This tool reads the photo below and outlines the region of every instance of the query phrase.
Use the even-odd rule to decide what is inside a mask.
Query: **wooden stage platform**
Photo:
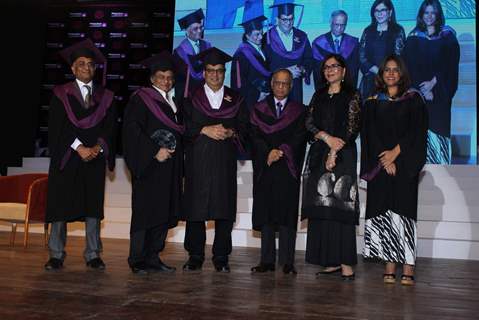
[[[17,246],[13,248],[8,245],[9,233],[0,232],[0,320],[21,319],[156,319],[332,319],[479,319],[479,261],[451,260],[422,258],[418,259],[416,287],[382,284],[382,264],[360,261],[356,269],[356,281],[348,283],[343,282],[338,274],[316,278],[315,273],[319,268],[304,263],[304,251],[298,251],[296,257],[297,276],[285,275],[280,271],[261,275],[251,274],[249,269],[259,260],[259,248],[234,248],[230,260],[232,272],[228,274],[219,274],[215,272],[208,254],[202,273],[196,274],[185,274],[180,269],[187,256],[181,244],[168,244],[162,256],[163,261],[178,268],[175,274],[153,274],[142,276],[132,274],[127,266],[128,240],[104,239],[104,260],[107,266],[104,272],[87,271],[82,256],[84,241],[83,237],[68,237],[66,267],[58,272],[47,272],[42,268],[48,257],[47,251],[42,245],[41,236],[33,233],[30,248],[24,249],[17,240]]]

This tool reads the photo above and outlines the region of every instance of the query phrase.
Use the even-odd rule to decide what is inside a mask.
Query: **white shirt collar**
[[[292,37],[293,35],[293,29],[292,27],[289,33],[287,33],[287,34],[282,31],[279,27],[280,26],[276,26],[277,31],[281,36],[288,37]]]
[[[173,89],[172,89],[168,92],[169,94],[169,99],[167,99],[166,92],[163,90],[153,85],[151,86],[158,91],[168,103],[172,109],[175,114],[177,112],[177,108],[172,98],[172,93]]]
[[[215,92],[205,83],[204,86],[205,93],[212,108],[215,109],[219,109],[222,103],[222,102],[224,95],[224,86],[222,86],[219,90]]]
[[[196,52],[199,53],[200,47],[199,49],[200,44],[199,40],[195,41],[191,40],[190,38],[186,37],[192,46],[195,51]],[[197,51],[198,49],[198,52]]]
[[[247,41],[248,43],[256,49],[259,54],[263,57],[264,60],[265,58],[265,57],[262,51],[261,46],[258,45],[248,40]]]
[[[93,81],[91,80],[90,82],[86,83],[83,82],[78,79],[75,79],[77,84],[79,88],[83,99],[85,100],[86,95],[89,93],[88,89],[87,89],[84,87],[85,85],[90,87],[90,94],[94,93],[93,92]]]
[[[84,85],[90,86],[91,90],[93,87],[93,81],[91,80],[90,82],[86,83],[83,82],[78,79],[75,79],[79,87],[79,88],[83,88]]]

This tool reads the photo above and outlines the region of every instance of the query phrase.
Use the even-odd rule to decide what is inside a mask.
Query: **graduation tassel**
[[[240,68],[240,64],[238,59],[236,62],[236,77],[237,87],[238,89],[241,88],[241,83]]]

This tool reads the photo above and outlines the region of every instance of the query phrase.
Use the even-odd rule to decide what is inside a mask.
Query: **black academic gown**
[[[285,121],[286,109],[291,108],[298,108],[302,109],[286,127],[271,133],[267,133],[252,120],[251,131],[253,170],[253,229],[260,231],[264,224],[282,226],[296,230],[298,218],[298,210],[300,183],[300,173],[303,161],[306,141],[306,132],[304,124],[306,108],[301,104],[289,100],[284,108],[281,117],[277,118],[273,95],[269,95],[262,103],[266,103],[271,112],[267,114],[259,111],[256,107],[253,111],[260,120],[268,125],[272,125]],[[267,159],[271,149],[281,149],[283,144],[290,148],[289,160],[286,154],[279,160],[268,166]],[[290,171],[294,167],[295,172]],[[291,161],[288,167],[288,160]]]
[[[224,98],[219,111],[213,110],[210,106],[203,87],[198,88],[192,97],[198,97],[206,106],[211,114],[222,112],[231,108],[238,108],[237,112],[230,118],[221,118],[208,115],[197,107],[196,99],[185,99],[184,108],[186,129],[185,138],[189,140],[185,149],[185,173],[184,208],[181,213],[181,219],[188,221],[201,221],[221,219],[235,221],[236,215],[237,191],[237,145],[247,132],[248,122],[248,111],[243,99],[237,92],[225,86],[224,91]],[[238,138],[230,138],[218,141],[199,133],[203,126],[221,124],[226,128],[231,128],[237,133]]]
[[[130,99],[125,111],[123,129],[124,158],[131,173],[132,183],[132,211],[131,232],[150,229],[156,226],[167,224],[171,228],[176,226],[182,197],[183,160],[184,155],[183,151],[182,134],[167,125],[152,112],[138,94],[134,94]],[[176,140],[176,148],[171,158],[163,162],[159,162],[155,156],[161,147],[150,138],[155,131],[161,129],[172,133]],[[166,101],[155,100],[155,107],[173,122],[181,125],[183,121],[182,117],[181,106],[175,101],[177,108],[176,118],[172,109]]]
[[[401,151],[395,162],[397,170],[396,176],[389,176],[383,168],[367,183],[366,219],[369,219],[385,213],[388,209],[400,215],[416,220],[417,216],[419,174],[425,162],[426,156],[426,142],[428,123],[428,116],[424,102],[419,93],[411,91],[395,101],[390,101],[382,94],[366,101],[363,110],[363,125],[361,133],[361,178],[374,171],[378,164],[378,157],[381,152],[392,149],[399,143]]]
[[[249,42],[244,41],[233,57],[231,75],[231,87],[240,93],[244,98],[249,110],[251,110],[258,100],[261,92],[266,93],[270,91],[270,74],[266,75],[259,70],[255,66],[245,53],[243,48],[248,47],[250,53],[253,53],[253,58],[258,65],[262,66],[264,71],[270,70],[269,69],[265,59]],[[239,75],[238,72],[238,65],[239,67]]]
[[[428,37],[418,30],[413,30],[407,39],[403,55],[407,64],[413,87],[419,90],[422,82],[431,80],[436,77],[437,84],[432,88],[433,100],[427,100],[426,103],[429,115],[429,129],[435,133],[445,137],[450,137],[451,133],[451,105],[458,86],[458,80],[460,49],[454,30],[445,26],[438,36]]]
[[[202,74],[203,66],[202,62],[197,60],[193,58],[196,54],[190,42],[185,38],[179,45],[178,47],[173,50],[173,55],[176,57],[181,59],[185,64],[189,66],[190,72],[188,87],[188,94],[190,94],[196,90],[196,89],[204,84],[204,79]],[[175,96],[179,101],[183,100],[187,77],[187,74],[184,72],[177,72],[175,79]],[[200,39],[199,41],[200,53],[211,47],[210,42]]]
[[[323,73],[320,69],[322,63],[325,57],[335,52],[333,37],[330,31],[316,38],[312,43],[312,47],[314,62],[313,73],[315,89],[317,91],[326,84]],[[346,76],[350,85],[355,88],[357,87],[359,68],[359,42],[357,38],[344,33],[340,43],[339,54],[345,59],[347,68]]]
[[[54,93],[65,89],[65,96],[71,108],[66,107],[57,94],[53,95],[50,105],[49,114],[49,152],[51,156],[49,171],[46,222],[65,221],[82,221],[87,217],[103,219],[104,215],[104,204],[105,170],[106,164],[112,171],[115,165],[115,146],[117,109],[114,104],[112,92],[100,86],[94,85],[92,89],[92,98],[95,103],[86,110],[77,82],[72,82],[55,88]],[[88,162],[83,162],[79,154],[70,147],[77,137],[86,147],[92,147],[99,143],[103,150],[96,158]],[[87,125],[84,129],[72,121],[79,121],[81,126]],[[99,111],[104,107],[104,112]],[[67,109],[72,111],[67,113]],[[96,114],[97,121],[94,120]]]
[[[264,50],[266,55],[269,66],[272,71],[282,68],[286,68],[293,65],[303,66],[305,70],[303,77],[300,77],[293,80],[293,87],[289,96],[290,99],[299,103],[303,103],[303,79],[309,86],[310,82],[310,76],[313,64],[312,52],[311,45],[306,33],[296,28],[293,28],[293,46],[292,51],[287,52],[274,26],[266,33]]]

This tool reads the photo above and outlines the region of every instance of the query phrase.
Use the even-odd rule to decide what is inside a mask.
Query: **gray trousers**
[[[275,264],[276,260],[276,240],[275,242],[276,228],[279,232],[279,257],[278,261],[280,265],[289,264],[294,264],[296,236],[296,229],[290,228],[283,226],[264,225],[261,230],[261,263],[266,264]]]
[[[102,245],[100,237],[100,219],[97,218],[85,217],[86,241],[86,246],[84,252],[84,257],[85,261],[89,261],[92,259],[100,257],[100,253],[102,250]],[[49,240],[48,242],[50,258],[56,258],[64,261],[66,254],[64,250],[66,244],[67,230],[66,222],[62,221],[52,222]]]

